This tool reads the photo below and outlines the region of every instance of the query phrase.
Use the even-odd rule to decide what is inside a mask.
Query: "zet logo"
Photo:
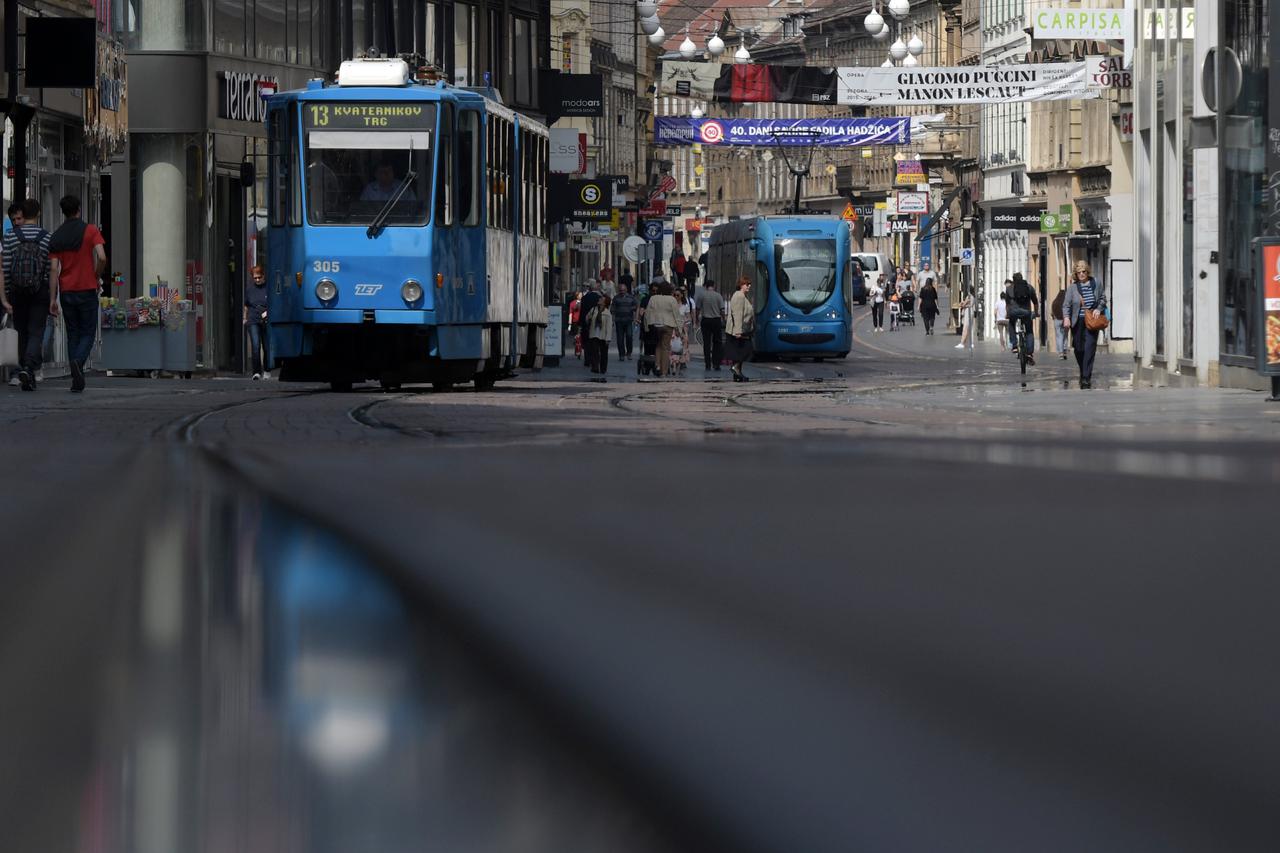
[[[711,144],[717,144],[724,140],[724,127],[720,122],[713,120],[707,120],[702,123],[699,132],[699,136],[704,143]]]
[[[374,296],[378,294],[384,286],[381,284],[357,284],[354,289],[354,296]]]
[[[582,202],[589,206],[594,206],[600,202],[602,195],[600,187],[595,184],[588,184],[582,188],[580,195]]]

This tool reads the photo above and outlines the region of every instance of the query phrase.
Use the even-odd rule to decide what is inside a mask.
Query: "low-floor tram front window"
[[[393,227],[427,224],[431,207],[432,169],[431,145],[435,132],[436,106],[428,103],[306,103],[303,110],[308,222],[313,225],[367,226],[378,219]]]
[[[834,293],[837,279],[836,242],[831,239],[810,239],[780,238],[774,243],[775,267],[778,292],[788,304],[807,313],[825,304]]]

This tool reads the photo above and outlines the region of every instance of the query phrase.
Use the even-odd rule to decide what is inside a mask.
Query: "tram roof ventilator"
[[[401,58],[363,58],[343,61],[340,66],[337,77],[337,86],[342,87],[403,87],[409,84],[411,77],[409,65]]]

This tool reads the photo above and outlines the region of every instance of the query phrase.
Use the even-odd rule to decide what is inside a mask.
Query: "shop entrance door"
[[[243,186],[237,177],[219,174],[217,181],[215,241],[213,262],[219,285],[216,290],[226,302],[218,312],[228,319],[212,331],[217,343],[215,350],[218,354],[217,370],[244,373],[245,359],[244,331],[242,321],[244,294],[245,268],[244,227],[245,215]]]

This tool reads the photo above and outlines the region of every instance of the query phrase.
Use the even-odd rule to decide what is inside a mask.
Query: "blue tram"
[[[313,80],[305,89],[271,96],[266,117],[270,143],[269,220],[267,260],[271,353],[283,381],[322,381],[341,391],[368,379],[394,389],[404,382],[430,382],[438,388],[469,381],[485,388],[515,368],[540,366],[547,313],[546,285],[549,262],[546,205],[549,141],[546,127],[516,113],[479,91],[411,80],[408,65],[400,59],[344,61],[333,85]]]
[[[714,227],[707,256],[707,275],[716,281],[727,298],[733,291],[739,278],[745,275],[752,280],[751,299],[756,313],[755,352],[760,357],[845,358],[852,346],[852,277],[849,229],[843,220],[832,217],[800,216],[767,216],[731,221]]]

